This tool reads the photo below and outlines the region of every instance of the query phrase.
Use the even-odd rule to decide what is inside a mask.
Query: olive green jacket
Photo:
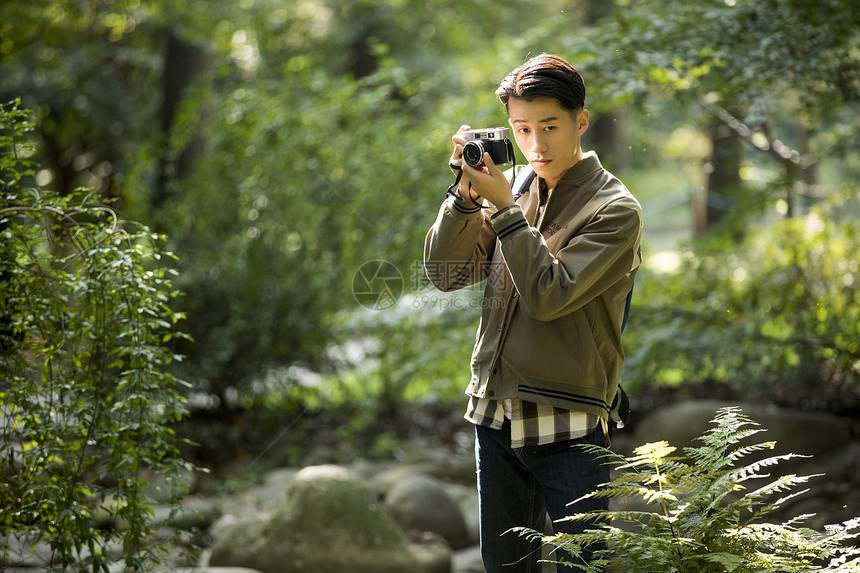
[[[565,174],[548,196],[542,215],[538,220],[540,195],[547,192],[539,177],[516,203],[499,211],[482,209],[458,197],[449,197],[440,208],[436,221],[425,238],[424,269],[431,282],[442,291],[451,291],[486,280],[481,319],[471,360],[471,380],[466,391],[471,396],[499,399],[516,398],[596,414],[605,420],[618,387],[624,356],[620,335],[625,303],[641,260],[640,242],[642,229],[640,205],[624,185],[602,167],[596,154],[590,151]]]

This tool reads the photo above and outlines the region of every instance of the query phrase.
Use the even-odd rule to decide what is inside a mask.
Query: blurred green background
[[[294,432],[272,463],[289,463],[319,427],[336,428],[336,442],[369,431],[380,454],[395,446],[399,423],[414,424],[418,412],[460,415],[481,289],[446,297],[429,287],[420,268],[423,238],[453,177],[446,167],[451,135],[464,123],[480,128],[505,125],[506,115],[492,93],[503,76],[533,54],[558,52],[585,75],[592,125],[583,140],[641,201],[645,217],[644,267],[638,275],[623,382],[639,412],[687,395],[761,401],[857,417],[860,412],[860,225],[858,221],[860,65],[860,15],[851,0],[564,0],[218,0],[203,3],[178,0],[31,0],[0,5],[0,103],[19,97],[35,116],[39,167],[34,184],[66,194],[83,185],[115,201],[124,217],[141,221],[168,237],[170,250],[177,254],[185,327],[195,342],[175,341],[186,358],[175,373],[189,382],[190,426],[204,461],[234,450],[256,457],[267,453],[277,432]],[[394,283],[396,304],[362,305],[357,289],[381,293]],[[382,261],[397,271],[386,281],[365,273]]]

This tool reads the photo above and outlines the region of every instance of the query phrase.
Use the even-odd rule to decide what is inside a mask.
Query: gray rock
[[[756,404],[725,402],[713,400],[698,400],[683,402],[662,408],[647,416],[637,427],[634,438],[637,445],[665,440],[675,447],[683,447],[702,443],[692,441],[712,426],[708,423],[716,416],[718,408],[730,406],[739,406],[743,414],[759,424],[761,429],[767,430],[752,437],[750,442],[777,441],[776,449],[769,455],[791,453],[817,456],[837,449],[848,443],[851,437],[849,428],[839,417],[823,412],[806,412]]]
[[[307,467],[296,474],[284,501],[272,504],[271,511],[233,519],[223,518],[212,527],[213,540],[209,561],[210,566],[241,566],[256,569],[264,573],[406,573],[447,573],[451,569],[451,550],[442,543],[412,544],[368,485],[346,469],[334,466]]]
[[[456,551],[453,557],[453,564],[452,568],[454,573],[486,573],[482,560],[480,546],[472,546],[467,548]]]
[[[459,507],[465,522],[467,533],[468,545],[476,545],[479,543],[479,504],[478,493],[476,484],[468,485],[463,485],[458,483],[442,482],[442,484],[449,497],[456,502]]]
[[[42,541],[37,542],[31,538],[24,539],[15,534],[0,538],[0,542],[4,548],[5,556],[10,559],[10,565],[18,567],[46,568],[55,563],[57,557],[48,544]]]
[[[415,474],[407,474],[393,485],[386,495],[385,502],[397,522],[406,531],[432,532],[441,536],[455,549],[466,547],[471,544],[469,533],[460,507],[448,494],[442,483],[437,479],[427,475]]]
[[[193,529],[204,530],[210,527],[215,520],[222,514],[217,501],[197,496],[188,496],[182,500],[181,506],[173,507],[162,505],[153,506],[154,522],[183,530],[189,530]]]
[[[157,570],[155,573],[261,573],[259,571],[242,567],[192,567],[186,568],[173,568]]]
[[[214,523],[210,531],[213,540],[208,561],[210,566],[243,566],[268,572],[272,569],[264,569],[259,565],[271,562],[273,558],[267,546],[271,543],[267,537],[269,523],[272,517],[270,513],[262,512],[255,515],[246,515],[239,517],[228,515],[223,516]]]
[[[263,477],[262,483],[252,489],[253,494],[264,504],[270,504],[284,499],[298,471],[293,468],[277,468],[266,473]]]

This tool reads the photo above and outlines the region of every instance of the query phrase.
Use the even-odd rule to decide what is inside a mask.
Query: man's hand
[[[463,162],[462,157],[464,147],[468,141],[462,134],[462,133],[471,129],[470,125],[462,125],[457,132],[452,138],[452,141],[454,145],[454,149],[451,157],[449,161],[449,166],[453,171],[459,170]]]
[[[494,164],[489,154],[485,153],[483,158],[484,164],[482,168],[475,168],[462,161],[463,176],[461,182],[461,187],[470,187],[472,192],[478,194],[494,205],[497,209],[501,209],[514,203],[511,185],[505,176]]]
[[[449,161],[449,167],[456,172],[465,164],[462,158],[464,147],[468,141],[462,134],[462,133],[471,129],[469,125],[462,125],[456,134],[451,138],[454,145],[454,149],[451,157]],[[459,186],[458,192],[463,199],[470,200],[478,204],[482,203],[482,198],[475,192],[470,190],[470,186],[461,182]]]
[[[484,166],[480,168],[471,167],[462,160],[463,150],[468,141],[462,134],[472,128],[464,124],[452,138],[454,149],[449,164],[452,169],[462,169],[463,174],[459,190],[461,197],[479,204],[486,198],[493,205],[500,209],[514,202],[510,184],[500,170],[496,167],[488,154],[484,154]]]

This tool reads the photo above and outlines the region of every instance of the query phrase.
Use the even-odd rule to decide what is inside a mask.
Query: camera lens
[[[485,150],[481,141],[470,141],[464,146],[463,153],[463,159],[469,166],[476,167],[483,165],[483,157]]]

